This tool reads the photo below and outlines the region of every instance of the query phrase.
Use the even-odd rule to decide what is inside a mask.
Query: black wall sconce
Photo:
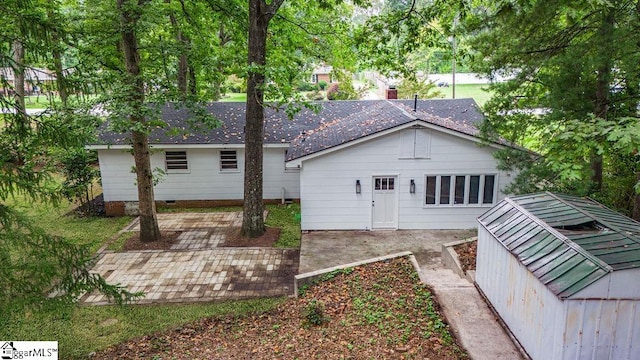
[[[415,193],[416,189],[416,187],[414,179],[411,179],[410,182],[410,193],[413,194]]]
[[[361,194],[361,185],[360,180],[356,180],[355,189],[356,194]]]

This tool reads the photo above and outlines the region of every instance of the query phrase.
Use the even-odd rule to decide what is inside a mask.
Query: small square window
[[[221,150],[220,153],[220,171],[235,171],[238,169],[237,152],[234,150]]]
[[[188,172],[189,168],[188,167],[187,151],[165,151],[165,168],[167,173],[183,173]]]

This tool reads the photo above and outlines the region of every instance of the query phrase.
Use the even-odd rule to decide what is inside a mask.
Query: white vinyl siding
[[[225,172],[237,172],[238,168],[237,151],[235,150],[220,150],[220,171]]]
[[[375,185],[372,178],[382,176],[397,175],[395,185],[398,197],[398,229],[468,229],[476,226],[476,218],[487,210],[485,206],[425,206],[426,174],[495,174],[496,200],[504,196],[499,192],[510,178],[507,174],[496,171],[496,161],[492,155],[494,148],[479,145],[471,141],[430,129],[430,158],[398,159],[398,150],[408,130],[415,136],[414,129],[405,129],[320,156],[303,161],[300,174],[301,182],[302,230],[351,230],[372,229],[372,196]],[[355,181],[360,179],[362,191],[359,196],[355,191]],[[415,184],[415,193],[410,192],[411,179]],[[448,201],[453,202],[454,198],[451,194]]]
[[[165,171],[168,173],[188,173],[189,171],[188,160],[186,151],[165,151]]]
[[[244,148],[235,149],[238,160],[238,171],[221,174],[219,165],[220,161],[220,149],[189,149],[188,154],[190,173],[179,176],[165,176],[154,188],[156,200],[241,200],[244,196],[243,186],[244,174]],[[135,174],[131,174],[131,169],[134,164],[132,155],[128,151],[110,149],[98,151],[105,201],[137,201],[137,189],[135,183]],[[263,195],[265,199],[280,199],[284,188],[286,198],[299,199],[299,172],[284,172],[284,153],[282,148],[264,148]],[[163,151],[152,154],[151,160],[152,168],[163,168],[165,160]]]
[[[496,174],[488,174],[486,175],[427,175],[425,181],[425,206],[489,206],[495,203],[496,191]]]

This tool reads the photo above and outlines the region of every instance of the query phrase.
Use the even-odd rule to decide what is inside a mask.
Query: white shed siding
[[[413,130],[408,129],[367,141],[320,156],[302,161],[301,178],[302,230],[337,229],[367,229],[371,228],[372,208],[372,180],[374,176],[397,176],[396,186],[398,197],[398,229],[462,229],[476,227],[475,219],[491,206],[443,206],[431,207],[425,206],[425,175],[472,175],[496,174],[497,188],[502,189],[510,179],[507,175],[496,170],[496,162],[492,155],[494,148],[477,146],[474,142],[432,130],[430,152],[430,159],[400,159],[401,145],[404,132]],[[411,178],[416,182],[416,192],[410,195],[409,186]],[[360,180],[362,188],[361,194],[355,194],[355,180]],[[502,192],[498,191],[498,201],[503,198]]]
[[[571,299],[607,298],[610,299],[640,299],[640,286],[629,286],[629,284],[635,284],[640,278],[640,269],[627,269],[613,272],[600,279],[593,284],[572,296]]]
[[[478,242],[476,272],[476,282],[511,331],[532,358],[549,360],[556,359],[562,359],[564,320],[564,307],[561,301],[549,290],[484,228],[480,227],[478,233]]]
[[[236,147],[238,164],[238,171],[220,171],[220,149],[186,149],[189,169],[188,173],[167,173],[155,188],[155,200],[234,200],[243,198],[244,164],[244,150]],[[105,201],[137,201],[137,190],[135,184],[135,175],[130,172],[134,163],[132,157],[127,151],[119,150],[98,150]],[[299,198],[299,173],[294,171],[284,171],[284,148],[264,148],[264,169],[263,176],[264,182],[263,195],[265,199],[277,199],[281,197],[283,186],[288,198]],[[164,169],[164,152],[160,149],[151,156],[151,167]]]
[[[566,328],[563,334],[555,334],[559,339],[564,335],[566,347],[562,359],[623,360],[640,359],[640,311],[637,300],[593,299],[595,300],[566,300],[567,309],[566,318]]]

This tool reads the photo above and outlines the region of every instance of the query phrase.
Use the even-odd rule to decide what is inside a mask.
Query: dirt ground
[[[209,318],[162,332],[138,338],[109,348],[97,354],[91,359],[419,359],[442,360],[467,359],[467,355],[451,334],[448,325],[443,322],[439,307],[428,288],[420,282],[408,258],[401,258],[390,261],[374,263],[333,273],[334,277],[309,288],[298,298],[291,298],[271,312],[241,317]]]
[[[237,227],[230,227],[226,235],[224,243],[220,244],[219,247],[273,247],[274,243],[279,239],[281,229],[268,227],[263,235],[257,238],[249,238],[241,236],[241,228]],[[182,232],[178,231],[161,231],[161,239],[151,242],[142,242],[139,236],[139,232],[134,232],[125,242],[123,246],[123,251],[152,250],[170,250],[172,245],[176,243],[178,238]]]
[[[475,270],[476,266],[477,241],[468,242],[455,246],[454,249],[458,256],[463,271],[465,274],[467,270]]]

